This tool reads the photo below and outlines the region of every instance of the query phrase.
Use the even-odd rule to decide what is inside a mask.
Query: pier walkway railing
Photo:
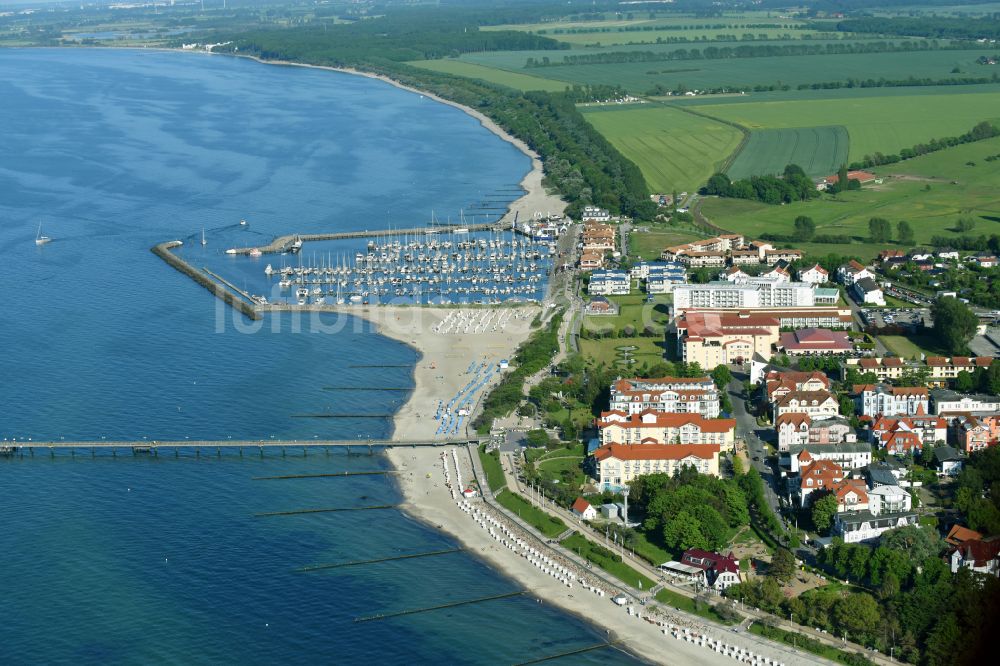
[[[0,443],[0,451],[11,452],[18,449],[117,449],[150,450],[158,448],[212,449],[221,448],[256,448],[261,447],[294,448],[354,447],[358,448],[429,447],[472,444],[477,445],[481,442],[476,438],[462,437],[456,438],[416,439],[410,440],[378,439],[328,440],[313,439],[289,440],[261,439],[257,440],[149,440],[45,441],[13,441]]]

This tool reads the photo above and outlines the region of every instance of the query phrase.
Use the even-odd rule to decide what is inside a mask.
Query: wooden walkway
[[[124,440],[108,441],[39,441],[9,442],[4,444],[4,450],[23,449],[129,449],[140,450],[161,448],[204,449],[231,448],[287,448],[291,449],[304,447],[313,448],[335,447],[348,448],[378,448],[463,445],[468,443],[479,444],[478,438],[450,438],[410,440],[315,440],[205,440],[161,441],[157,440],[129,441]]]

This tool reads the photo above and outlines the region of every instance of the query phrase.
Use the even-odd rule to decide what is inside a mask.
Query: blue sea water
[[[406,395],[332,394],[321,387],[358,381],[398,386],[412,380],[411,368],[352,369],[360,361],[412,367],[416,352],[355,322],[334,334],[294,333],[287,317],[249,333],[221,320],[216,300],[147,251],[155,242],[210,232],[210,247],[228,247],[244,233],[269,237],[293,226],[303,232],[421,224],[468,208],[487,193],[512,186],[529,167],[527,158],[458,111],[374,81],[313,70],[271,67],[236,59],[159,52],[1,49],[0,62],[0,263],[5,283],[0,329],[0,439],[119,439],[379,437],[391,429],[388,419],[294,419],[292,413],[329,412],[392,413]],[[0,459],[0,612],[4,625],[0,664],[276,663],[311,664],[514,663],[599,642],[601,631],[525,596],[359,624],[359,617],[514,591],[518,586],[465,553],[308,573],[295,572],[298,567],[455,547],[453,540],[395,510],[256,517],[260,512],[397,503],[398,491],[389,478],[376,476],[260,481],[253,477],[385,469],[384,458],[269,447],[263,457],[255,451],[132,457],[79,451]],[[602,649],[560,663],[626,663],[628,656]],[[33,242],[39,224],[53,242],[38,248]]]
[[[388,85],[356,76],[302,68],[268,66],[232,57],[133,50],[5,50],[0,51],[0,261],[7,285],[0,321],[2,364],[0,438],[37,439],[333,438],[382,437],[392,429],[388,419],[295,419],[298,413],[392,413],[407,396],[399,393],[332,393],[321,390],[330,383],[405,386],[413,381],[408,368],[362,369],[348,367],[362,357],[390,365],[413,364],[416,356],[409,347],[369,333],[369,327],[354,323],[336,334],[292,333],[290,317],[279,317],[252,335],[237,327],[209,294],[147,251],[158,241],[206,236],[217,261],[227,247],[256,244],[282,233],[413,227],[459,215],[488,194],[517,184],[530,166],[528,158],[461,111]],[[41,248],[32,243],[39,227],[54,240]]]

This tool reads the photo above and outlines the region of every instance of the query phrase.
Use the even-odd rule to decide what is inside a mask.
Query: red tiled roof
[[[690,414],[662,413],[647,410],[640,414],[626,415],[621,411],[602,412],[597,422],[598,427],[604,427],[608,425],[618,425],[631,428],[678,428],[688,424],[696,425],[701,432],[716,433],[724,433],[733,430],[736,425],[735,419],[706,419],[700,414],[694,413]],[[627,417],[621,420],[607,421],[606,417],[613,414]],[[643,422],[643,416],[654,415],[654,419],[647,422]]]
[[[955,547],[966,541],[982,539],[982,534],[961,525],[955,523],[944,540]]]
[[[591,507],[590,503],[583,498],[579,496],[574,502],[571,507],[573,511],[579,514],[583,514],[585,511]]]
[[[692,456],[703,459],[710,460],[720,452],[720,446],[716,444],[646,444],[630,445],[611,443],[597,449],[593,455],[599,461],[611,458],[622,460],[682,460]]]
[[[807,426],[811,424],[811,418],[808,414],[792,412],[779,415],[775,423],[776,427],[779,427],[787,423],[789,423],[797,427],[804,422]]]

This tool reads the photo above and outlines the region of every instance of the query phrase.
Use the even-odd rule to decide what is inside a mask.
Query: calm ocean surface
[[[247,335],[209,294],[147,252],[156,241],[205,235],[217,253],[251,236],[264,239],[293,227],[302,232],[414,226],[451,216],[520,181],[529,159],[457,110],[368,79],[306,69],[269,67],[238,59],[140,51],[0,50],[0,260],[6,283],[0,326],[0,439],[367,438],[389,434],[388,419],[293,419],[292,414],[326,411],[384,414],[397,410],[405,395],[324,393],[322,385],[363,380],[397,387],[413,380],[409,368],[356,369],[358,359],[403,366],[416,362],[413,350],[353,324],[333,334],[293,333],[287,318]],[[264,458],[255,453],[150,458],[79,453],[1,459],[0,616],[5,619],[0,664],[261,663],[512,663],[595,643],[600,632],[527,596],[361,624],[353,618],[517,590],[517,586],[465,554],[298,574],[297,567],[454,547],[453,541],[394,510],[257,518],[259,512],[396,503],[399,492],[385,477],[256,481],[252,477],[385,468],[383,458],[269,449]],[[619,653],[600,651],[559,663],[627,662]],[[32,242],[39,226],[54,242],[39,248]]]

